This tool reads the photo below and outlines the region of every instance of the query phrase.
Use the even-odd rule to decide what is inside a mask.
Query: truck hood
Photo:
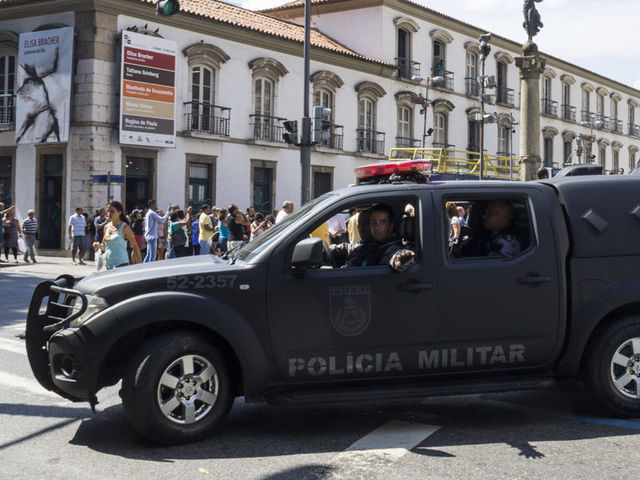
[[[213,255],[204,255],[185,257],[123,267],[93,274],[81,280],[74,288],[84,293],[114,293],[118,296],[127,291],[144,289],[153,285],[154,289],[166,285],[166,280],[171,277],[201,274],[205,275],[232,271],[236,271],[239,267],[217,257]]]

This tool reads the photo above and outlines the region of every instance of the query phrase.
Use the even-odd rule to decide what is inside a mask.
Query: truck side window
[[[528,208],[524,199],[518,198],[505,198],[496,197],[483,199],[459,198],[447,200],[444,206],[448,220],[447,242],[450,258],[466,258],[489,257],[508,259],[516,257],[526,250],[531,246],[532,230],[532,224]]]
[[[414,253],[412,260],[406,259],[407,262],[414,263],[417,259],[417,233],[416,222],[417,200],[410,198],[389,198],[382,201],[361,202],[344,208],[340,211],[331,213],[327,218],[309,232],[310,237],[322,238],[326,243],[331,254],[331,258],[323,268],[328,269],[384,265],[388,265],[392,257],[398,252],[408,250]]]

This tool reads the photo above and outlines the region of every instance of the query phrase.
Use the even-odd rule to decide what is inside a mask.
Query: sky
[[[640,0],[545,0],[537,4],[544,26],[534,40],[542,51],[640,90],[640,47],[638,23],[640,16]],[[432,9],[515,41],[526,42],[526,33],[522,27],[522,0],[412,0]],[[248,9],[262,9],[281,5],[290,0],[230,0]]]

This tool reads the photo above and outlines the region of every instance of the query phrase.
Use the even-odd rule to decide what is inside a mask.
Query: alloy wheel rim
[[[202,421],[210,412],[217,401],[219,386],[217,371],[211,362],[203,356],[197,355],[183,355],[170,364],[159,378],[157,390],[157,401],[160,411],[164,417],[177,424],[188,425]]]
[[[634,399],[640,399],[640,337],[635,337],[624,342],[617,348],[611,360],[610,373],[613,384],[618,392],[626,397]]]

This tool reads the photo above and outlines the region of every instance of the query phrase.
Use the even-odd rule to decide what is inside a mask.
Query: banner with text
[[[29,144],[53,142],[67,142],[69,137],[73,40],[74,27],[64,27],[55,29],[24,33],[19,35],[18,64],[16,75],[16,144]]]
[[[151,36],[128,31],[122,31],[122,52],[120,118],[120,144],[128,144],[175,148],[175,68],[177,49],[176,42]]]

